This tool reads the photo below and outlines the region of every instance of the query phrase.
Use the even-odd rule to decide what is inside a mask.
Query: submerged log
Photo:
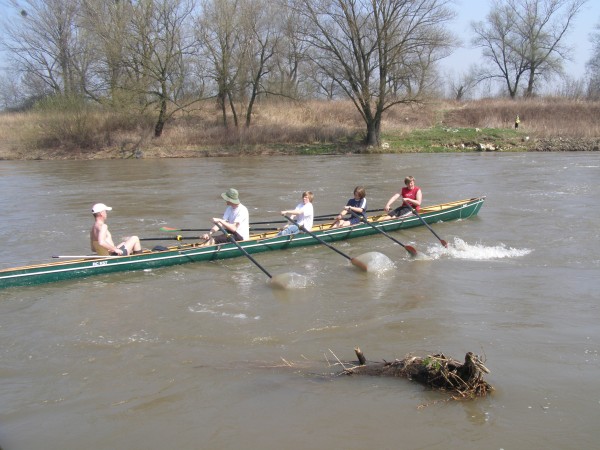
[[[483,380],[483,374],[490,373],[479,357],[471,352],[466,353],[464,363],[441,354],[429,355],[425,357],[407,356],[401,360],[377,362],[367,362],[361,350],[356,347],[355,352],[359,360],[359,365],[345,368],[342,374],[349,375],[359,375],[378,376],[401,377],[416,381],[427,386],[435,389],[451,391],[464,398],[481,397],[492,391],[493,387]]]

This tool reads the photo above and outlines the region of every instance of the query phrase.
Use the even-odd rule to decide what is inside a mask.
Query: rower
[[[137,236],[133,236],[125,237],[119,245],[115,245],[106,223],[107,217],[107,211],[111,211],[113,208],[101,203],[93,204],[92,213],[94,217],[94,224],[90,232],[90,240],[91,250],[102,256],[126,256],[132,254],[137,254],[142,253],[140,241]]]

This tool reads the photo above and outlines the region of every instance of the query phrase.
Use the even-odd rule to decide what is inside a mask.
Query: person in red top
[[[408,215],[412,213],[412,209],[419,211],[422,200],[422,192],[420,188],[415,185],[415,180],[413,176],[407,176],[404,181],[406,186],[402,188],[400,192],[395,193],[387,202],[384,209],[388,214],[389,217],[400,217]],[[402,204],[397,208],[390,212],[391,206],[398,198],[402,198]]]

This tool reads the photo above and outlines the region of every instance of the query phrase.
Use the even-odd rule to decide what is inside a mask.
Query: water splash
[[[368,252],[360,255],[355,258],[363,263],[367,266],[367,271],[370,272],[381,273],[395,268],[396,267],[393,261],[385,255],[381,253],[377,252]]]
[[[289,273],[284,273],[273,276],[273,277],[270,281],[271,286],[275,288],[286,289],[302,289],[314,284],[312,280],[303,275],[297,273],[291,272],[287,272]]]
[[[470,244],[459,238],[454,238],[454,242],[450,243],[447,249],[437,245],[427,249],[427,254],[432,259],[438,259],[444,257],[469,260],[486,260],[521,257],[531,253],[532,249],[520,249],[509,247],[502,243],[495,246],[487,246],[480,244]]]

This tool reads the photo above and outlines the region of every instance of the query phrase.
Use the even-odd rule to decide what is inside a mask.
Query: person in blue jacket
[[[336,228],[345,226],[354,225],[361,221],[360,217],[357,217],[351,213],[351,211],[360,216],[366,213],[367,204],[366,197],[366,189],[362,186],[356,186],[353,193],[354,197],[349,199],[343,210],[337,215],[332,228]],[[349,214],[352,216],[346,219],[343,217]]]

